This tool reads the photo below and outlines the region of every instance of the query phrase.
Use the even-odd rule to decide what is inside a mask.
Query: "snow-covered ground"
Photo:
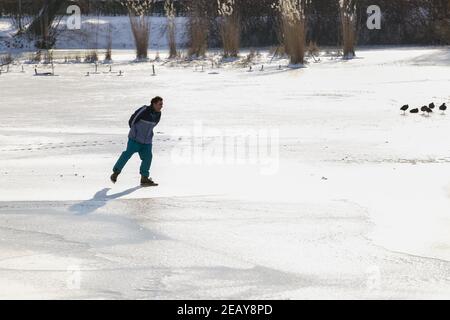
[[[134,41],[130,26],[130,22],[128,16],[82,16],[80,28],[72,30],[67,27],[67,21],[68,17],[64,17],[56,22],[57,30],[57,40],[55,46],[56,49],[105,49],[108,45],[110,31],[112,38],[112,47],[115,49],[134,49]],[[165,17],[153,16],[149,18],[150,30],[149,47],[155,50],[163,49],[168,47],[167,32],[167,20]],[[9,18],[0,18],[0,53],[3,51],[7,52],[16,50],[9,48],[7,44],[13,42],[12,37],[16,34],[17,29]],[[182,17],[175,18],[176,41],[179,47],[184,47],[187,41],[186,26],[186,18]],[[33,43],[21,43],[24,48],[33,49]]]
[[[429,117],[399,113],[399,106],[408,103],[416,108],[432,101],[439,105],[450,100],[450,48],[360,49],[357,60],[343,61],[323,56],[320,62],[298,70],[284,68],[285,61],[267,62],[271,56],[263,55],[264,71],[256,64],[252,73],[235,65],[212,70],[206,61],[203,69],[187,64],[156,63],[157,76],[152,76],[152,63],[139,64],[126,62],[133,52],[114,51],[113,72],[124,71],[121,78],[101,64],[98,74],[85,75],[94,70],[91,64],[56,64],[55,77],[34,77],[32,65],[11,67],[10,73],[0,75],[0,298],[124,298],[128,299],[201,298],[450,298],[450,117],[438,112]],[[151,175],[161,186],[149,189],[138,188],[138,156],[132,159],[115,186],[108,181],[112,166],[125,145],[129,114],[157,94],[166,98],[163,116],[154,141],[154,162]]]

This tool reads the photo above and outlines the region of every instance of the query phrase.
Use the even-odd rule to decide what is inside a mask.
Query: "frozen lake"
[[[285,61],[270,61],[266,52],[249,73],[247,68],[227,65],[212,69],[210,62],[187,64],[155,63],[157,75],[152,77],[152,63],[127,63],[132,53],[115,51],[111,74],[107,65],[100,65],[96,75],[91,64],[55,64],[56,77],[34,77],[34,65],[14,66],[0,78],[0,298],[248,299],[349,298],[450,298],[450,115],[401,115],[399,108],[406,103],[415,108],[433,102],[450,104],[450,47],[360,50],[356,60],[342,61],[323,56],[320,63],[309,64],[307,68],[293,70],[284,67]],[[159,188],[139,189],[138,156],[133,157],[115,186],[108,181],[113,165],[126,143],[129,115],[157,94],[165,98],[162,120],[156,131],[151,177],[160,184]],[[39,72],[49,71],[48,67],[40,65]]]

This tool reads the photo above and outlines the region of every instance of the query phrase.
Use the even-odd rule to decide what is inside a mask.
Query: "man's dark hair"
[[[159,101],[163,101],[163,98],[158,96],[156,97],[151,100],[151,104],[152,106],[156,103],[161,102]]]

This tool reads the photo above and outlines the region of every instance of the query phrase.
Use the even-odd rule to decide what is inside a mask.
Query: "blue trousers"
[[[126,164],[132,156],[136,153],[138,153],[142,162],[140,168],[140,174],[145,177],[149,177],[149,172],[152,160],[152,144],[142,144],[129,138],[127,145],[127,148],[121,155],[114,167],[112,171],[119,173],[122,171]]]

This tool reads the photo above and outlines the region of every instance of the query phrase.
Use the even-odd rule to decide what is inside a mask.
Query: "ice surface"
[[[271,57],[263,52],[264,72],[228,65],[212,70],[206,60],[203,73],[192,65],[156,62],[157,77],[152,77],[152,63],[127,63],[133,52],[113,51],[113,72],[124,71],[123,77],[108,73],[108,66],[100,66],[101,74],[85,76],[94,66],[85,64],[56,64],[56,77],[33,77],[33,67],[25,65],[24,75],[18,65],[0,79],[0,298],[141,298],[146,299],[179,298],[450,298],[450,162],[449,117],[436,113],[429,117],[399,113],[399,107],[407,103],[415,107],[430,103],[449,102],[450,67],[449,47],[435,48],[359,49],[357,59],[343,62],[323,55],[320,62],[295,71],[284,67],[287,61],[268,62]],[[125,144],[129,114],[157,94],[165,98],[164,113],[155,137],[152,176],[161,187],[141,190],[138,186],[138,159],[133,157],[115,186],[109,183],[110,170]],[[253,164],[245,154],[219,164],[211,154],[223,140],[248,130],[270,137],[256,142],[266,157],[256,157]]]

